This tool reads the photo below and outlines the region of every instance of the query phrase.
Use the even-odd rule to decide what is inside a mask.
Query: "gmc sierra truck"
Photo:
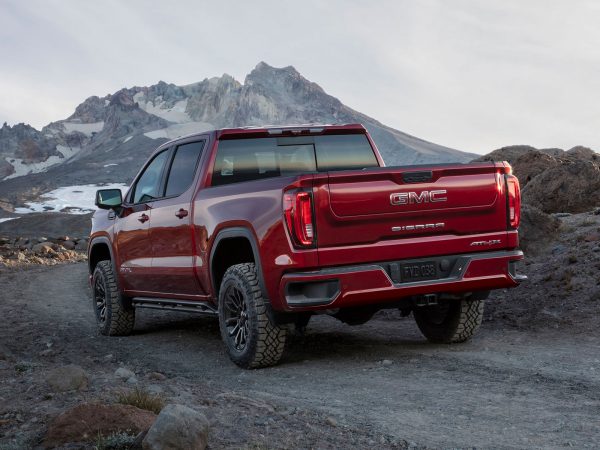
[[[287,335],[293,326],[304,328],[313,314],[328,314],[350,325],[365,324],[379,309],[398,308],[404,316],[412,313],[423,335],[431,342],[454,343],[469,340],[481,323],[484,304],[490,290],[516,287],[525,277],[517,273],[517,262],[524,258],[518,247],[520,200],[519,184],[508,163],[485,163],[386,167],[365,127],[358,124],[223,129],[184,137],[161,145],[142,168],[124,197],[119,189],[98,190],[88,253],[93,305],[99,330],[104,335],[127,335],[133,331],[136,308],[186,311],[217,317],[229,358],[244,369],[276,365],[283,354]]]

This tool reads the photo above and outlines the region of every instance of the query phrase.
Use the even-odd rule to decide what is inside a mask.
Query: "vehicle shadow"
[[[159,312],[148,310],[141,311],[137,310],[136,325],[134,331],[134,335],[144,335],[164,333],[183,333],[191,335],[196,335],[200,334],[200,338],[215,339],[220,339],[218,322],[216,318],[169,311]]]
[[[292,328],[288,336],[286,352],[282,361],[283,365],[309,361],[335,360],[339,363],[344,360],[351,361],[358,359],[387,359],[392,354],[396,356],[406,356],[417,351],[421,353],[439,346],[430,344],[423,338],[415,334],[408,323],[395,324],[388,321],[374,320],[365,325],[351,327],[331,318],[319,318],[310,323],[306,333],[300,333]],[[184,313],[144,310],[137,317],[134,335],[145,338],[159,336],[169,342],[175,337],[200,348],[205,352],[215,351],[222,355],[219,349],[221,339],[218,322],[215,318],[196,316]]]

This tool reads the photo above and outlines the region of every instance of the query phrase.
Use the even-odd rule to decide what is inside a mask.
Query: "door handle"
[[[188,211],[182,208],[175,214],[179,219],[183,219],[183,218],[188,216]]]
[[[149,220],[149,216],[144,213],[142,215],[138,217],[138,221],[141,221],[139,222],[144,223]]]

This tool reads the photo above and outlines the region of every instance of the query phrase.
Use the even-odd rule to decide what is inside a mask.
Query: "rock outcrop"
[[[589,211],[600,205],[600,155],[588,148],[579,146],[566,151],[559,149],[537,149],[526,146],[514,146],[502,148],[476,159],[475,161],[508,161],[513,168],[513,172],[519,179],[521,185],[523,202],[545,213],[577,213]]]

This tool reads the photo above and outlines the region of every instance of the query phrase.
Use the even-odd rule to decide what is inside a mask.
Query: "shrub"
[[[143,389],[137,387],[132,391],[119,393],[117,397],[117,402],[122,404],[134,406],[138,408],[150,411],[158,414],[162,409],[164,407],[165,401],[163,397],[149,392]]]

